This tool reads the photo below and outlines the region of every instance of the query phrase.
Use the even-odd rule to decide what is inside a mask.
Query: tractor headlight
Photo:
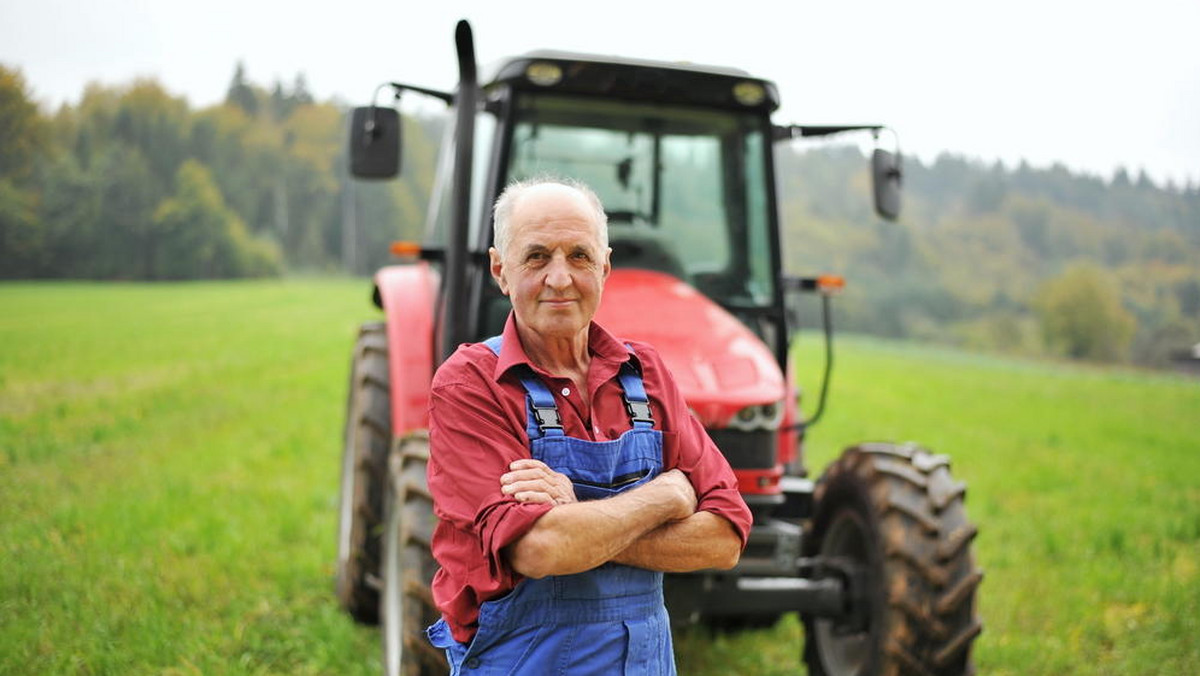
[[[761,104],[766,98],[766,92],[764,87],[759,83],[747,81],[736,83],[733,88],[733,94],[735,99],[741,104],[747,106],[756,106]]]
[[[526,67],[526,76],[530,82],[536,85],[546,87],[553,86],[559,83],[562,79],[562,70],[558,65],[547,62],[535,62]]]
[[[728,427],[742,431],[773,430],[778,429],[783,413],[783,402],[774,402],[765,404],[748,406],[740,410],[731,418]]]

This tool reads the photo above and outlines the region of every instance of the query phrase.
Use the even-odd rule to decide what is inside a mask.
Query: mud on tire
[[[425,629],[439,618],[430,587],[437,565],[431,553],[431,540],[436,522],[426,477],[429,454],[428,436],[422,433],[401,439],[389,457],[382,562],[383,588],[380,613],[382,618],[384,671],[387,676],[444,676],[449,670],[444,654],[427,641]]]
[[[388,451],[391,439],[390,393],[386,328],[383,322],[362,324],[354,349],[347,398],[339,506],[338,558],[336,564],[336,592],[340,605],[357,621],[368,624],[378,623],[380,576],[380,537],[383,515],[383,497]]]
[[[974,673],[970,647],[983,628],[976,616],[975,593],[983,575],[975,566],[970,546],[978,530],[967,520],[963,504],[966,485],[952,480],[948,459],[912,445],[865,444],[848,449],[826,472],[815,489],[816,511],[806,543],[806,555],[839,558],[860,571],[854,597],[862,612],[843,620],[805,616],[805,659],[813,676],[947,676]]]

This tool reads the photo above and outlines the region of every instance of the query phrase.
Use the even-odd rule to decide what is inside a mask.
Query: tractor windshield
[[[594,188],[606,207],[613,267],[640,267],[667,272],[687,282],[718,302],[735,309],[768,306],[774,297],[770,229],[767,210],[765,141],[768,121],[760,115],[704,109],[626,103],[585,98],[519,96],[507,174],[513,180],[548,174],[577,178]]]

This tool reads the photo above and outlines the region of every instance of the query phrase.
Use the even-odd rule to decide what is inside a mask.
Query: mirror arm
[[[813,138],[853,131],[871,131],[873,139],[878,147],[880,132],[887,131],[892,135],[895,154],[900,154],[898,133],[892,128],[885,125],[793,125],[774,125],[773,130],[774,140],[779,141],[800,138]]]
[[[377,115],[375,111],[379,108],[378,101],[380,91],[389,86],[393,92],[393,102],[399,102],[403,91],[411,91],[423,94],[443,101],[448,105],[452,105],[454,101],[454,95],[450,93],[398,82],[387,82],[377,86],[371,100],[372,115],[364,122],[365,139],[376,138]]]
[[[440,100],[451,106],[454,101],[454,95],[450,93],[398,82],[387,82],[377,86],[371,100],[372,116],[363,124],[369,138],[375,138],[376,116],[374,112],[378,107],[378,99],[381,90],[390,86],[393,92],[393,102],[399,102],[403,91],[411,91],[423,94]]]
[[[786,140],[800,138],[820,137],[852,131],[872,131],[877,139],[880,130],[890,129],[883,125],[794,125],[783,125],[774,127],[774,134],[775,140]]]
[[[411,91],[423,94],[440,100],[444,102],[448,105],[452,105],[454,101],[454,96],[452,93],[396,82],[389,82],[379,85],[376,90],[373,102],[378,98],[379,91],[385,87],[391,87],[393,91],[395,99],[398,100],[404,91]]]

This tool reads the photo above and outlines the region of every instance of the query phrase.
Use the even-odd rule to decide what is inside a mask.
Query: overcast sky
[[[237,61],[242,60],[252,81],[269,86],[277,77],[289,84],[300,71],[319,100],[334,97],[350,103],[367,103],[376,84],[390,79],[449,90],[455,83],[453,32],[456,20],[467,17],[474,27],[478,62],[483,66],[503,56],[545,48],[733,66],[778,82],[784,104],[775,121],[805,123],[885,123],[897,129],[902,150],[930,162],[942,150],[1014,166],[1021,158],[1038,168],[1058,161],[1073,169],[1109,178],[1118,166],[1147,172],[1157,181],[1200,182],[1200,0],[1147,0],[1121,4],[1074,0],[1007,0],[1003,2],[809,0],[657,3],[652,0],[604,0],[596,3],[532,0],[389,1],[231,0],[0,0],[0,63],[21,68],[36,98],[48,108],[78,100],[87,81],[124,85],[139,76],[153,77],[198,107],[222,101]]]

